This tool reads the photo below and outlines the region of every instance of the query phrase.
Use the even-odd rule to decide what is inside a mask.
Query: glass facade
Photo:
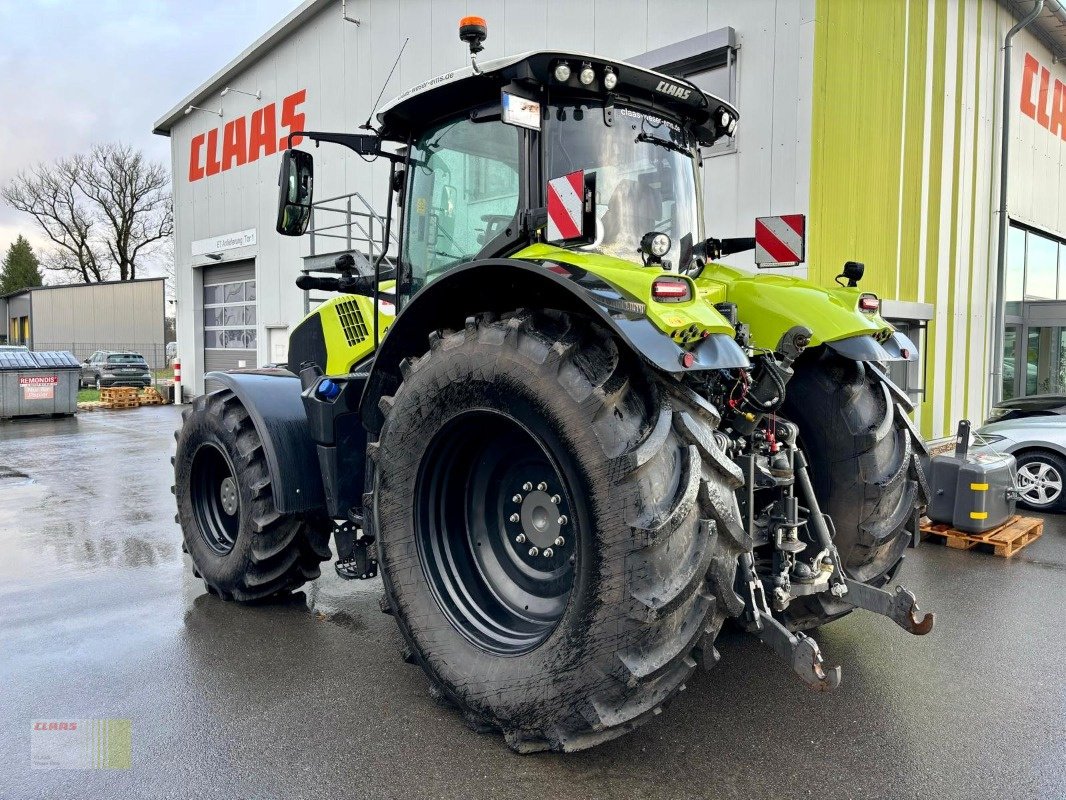
[[[1012,225],[1008,232],[1005,296],[1008,314],[1020,314],[1020,301],[1066,300],[1066,244],[1039,232]]]
[[[1013,225],[1008,232],[1005,284],[1006,318],[1002,357],[1002,397],[1007,400],[1016,396],[1066,392],[1066,264],[1066,243],[1041,232]]]

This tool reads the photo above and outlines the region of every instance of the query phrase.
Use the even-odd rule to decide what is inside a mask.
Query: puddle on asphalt
[[[12,467],[0,464],[0,488],[8,486],[15,486],[31,484],[35,482],[30,476],[23,472]]]

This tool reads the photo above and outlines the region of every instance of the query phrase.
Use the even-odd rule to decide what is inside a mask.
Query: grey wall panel
[[[158,345],[160,352],[164,341],[164,282],[157,279],[87,285],[81,284],[43,289],[33,292],[33,339],[36,347],[70,349],[80,353],[87,349],[116,348],[142,348],[154,351]]]

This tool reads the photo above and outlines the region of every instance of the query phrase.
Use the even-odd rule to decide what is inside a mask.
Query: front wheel
[[[1066,480],[1066,460],[1055,454],[1044,451],[1036,451],[1023,454],[1017,458],[1017,469],[1019,488],[1019,504],[1033,510],[1047,512],[1058,512],[1066,510],[1066,493],[1064,493],[1064,480]]]
[[[174,490],[185,546],[192,560],[194,574],[203,579],[208,590],[222,598],[243,601],[255,601],[291,591],[320,575],[319,564],[329,557],[330,520],[278,513],[274,508],[270,478],[259,436],[245,408],[233,392],[225,390],[197,398],[184,416],[184,426],[176,433],[175,476]]]
[[[515,750],[577,750],[617,737],[653,717],[685,684],[700,659],[714,663],[713,643],[725,616],[743,608],[732,589],[738,553],[746,546],[733,493],[741,475],[715,444],[713,411],[675,399],[600,327],[562,313],[520,313],[499,321],[488,316],[469,319],[465,330],[432,334],[429,352],[400,366],[405,378],[394,396],[381,399],[386,421],[368,457],[369,529],[376,535],[387,599],[414,661],[425,669],[435,693],[450,700],[476,727],[500,730]]]

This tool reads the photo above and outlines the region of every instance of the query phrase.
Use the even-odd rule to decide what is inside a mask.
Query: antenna
[[[409,40],[408,36],[402,45],[378,96],[375,101],[371,111],[364,125],[360,129],[375,130],[371,124],[373,116],[397,66],[404,50]]]

